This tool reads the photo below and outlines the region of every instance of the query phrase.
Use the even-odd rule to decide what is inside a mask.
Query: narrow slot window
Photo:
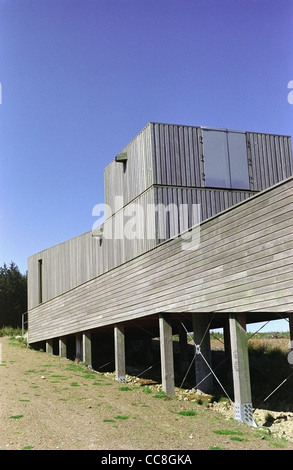
[[[40,305],[43,301],[43,268],[42,259],[39,259],[38,262],[38,299]]]

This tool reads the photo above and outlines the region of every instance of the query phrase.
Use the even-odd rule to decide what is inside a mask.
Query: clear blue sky
[[[0,75],[2,102],[0,106],[0,266],[13,260],[24,274],[28,256],[48,247],[90,230],[95,219],[92,215],[93,205],[104,202],[103,169],[149,121],[221,127],[289,135],[293,134],[293,105],[288,102],[288,84],[293,78],[293,0],[0,0]]]

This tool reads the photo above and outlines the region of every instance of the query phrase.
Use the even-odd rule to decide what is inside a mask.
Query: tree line
[[[8,267],[4,262],[3,267],[0,267],[0,328],[6,327],[21,328],[22,324],[22,314],[27,311],[27,274],[22,274],[17,265],[12,261]]]

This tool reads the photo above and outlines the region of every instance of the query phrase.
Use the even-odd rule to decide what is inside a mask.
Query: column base
[[[234,414],[235,420],[239,421],[250,426],[254,427],[258,427],[253,418],[253,410],[252,405],[251,403],[247,403],[243,404],[234,403]]]
[[[116,375],[115,380],[121,383],[126,383],[126,377],[124,376],[117,376]]]

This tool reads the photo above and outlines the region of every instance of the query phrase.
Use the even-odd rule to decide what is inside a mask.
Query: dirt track
[[[1,399],[0,418],[0,449],[13,450],[29,449],[38,450],[171,450],[182,450],[187,451],[220,448],[226,450],[271,450],[282,449],[293,450],[293,442],[282,440],[270,434],[269,430],[261,428],[252,428],[239,423],[219,412],[213,407],[207,407],[183,398],[179,399],[162,398],[160,387],[156,385],[146,387],[133,382],[122,384],[115,381],[113,374],[105,374],[89,371],[86,367],[65,359],[32,350],[6,338],[0,338],[2,353],[2,363],[0,369],[0,395]]]

